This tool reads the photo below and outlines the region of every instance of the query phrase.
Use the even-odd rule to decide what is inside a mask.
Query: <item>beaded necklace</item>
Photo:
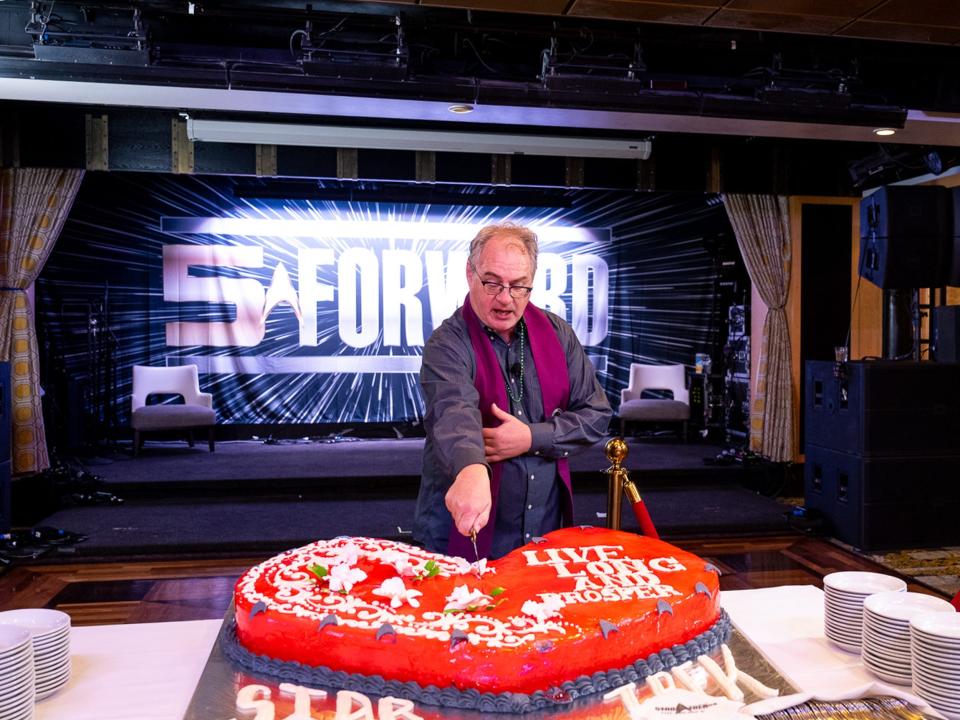
[[[517,326],[519,335],[519,354],[520,352],[518,391],[514,393],[508,371],[507,375],[506,390],[512,402],[519,405],[523,398],[524,393],[525,359],[525,341],[526,335],[525,324],[521,318]]]

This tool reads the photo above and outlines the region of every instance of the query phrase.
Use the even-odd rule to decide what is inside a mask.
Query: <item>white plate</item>
[[[31,637],[30,632],[22,628],[11,626],[0,626],[0,660],[6,656],[15,654],[21,650],[25,642]]]
[[[836,590],[850,594],[866,595],[886,591],[906,591],[906,582],[900,579],[886,574],[856,571],[845,571],[828,574],[823,579],[824,586]]]
[[[926,646],[912,639],[911,646],[911,656],[931,663],[935,663],[951,671],[960,673],[960,653],[945,651],[938,648]]]
[[[70,657],[70,648],[65,648],[55,653],[41,654],[35,654],[34,659],[35,665],[40,666],[53,664],[61,662],[65,659]]]
[[[910,638],[908,634],[898,636],[878,629],[870,626],[865,625],[862,634],[865,643],[868,637],[871,645],[878,648],[882,648],[886,651],[893,652],[900,652],[905,655],[909,655],[910,651]]]
[[[845,633],[854,634],[858,636],[862,634],[862,623],[841,622],[829,617],[824,617],[824,628],[840,631]]]
[[[29,702],[19,703],[8,708],[4,707],[0,712],[0,720],[18,720],[33,717],[34,701],[31,697]]]
[[[890,673],[877,667],[870,665],[865,662],[864,664],[869,672],[890,683],[898,685],[911,685],[912,681],[912,677],[908,674],[904,676],[904,675],[894,673]]]
[[[12,656],[6,659],[0,661],[0,678],[5,673],[9,671],[13,668],[18,668],[23,666],[32,664],[33,660],[33,654],[29,647],[17,656]]]
[[[824,634],[828,636],[832,636],[851,643],[860,644],[863,637],[862,632],[858,632],[851,629],[845,629],[828,626],[824,626]]]
[[[930,696],[934,697],[941,704],[945,704],[952,709],[956,710],[960,709],[960,693],[944,690],[928,682],[925,678],[919,677],[914,677],[913,684],[919,694],[926,699]]]
[[[857,655],[859,655],[861,650],[860,645],[846,642],[831,637],[827,635],[828,641],[832,644],[847,652]]]
[[[945,613],[931,612],[917,615],[910,620],[911,626],[922,632],[937,638],[942,638],[957,642],[960,646],[960,613]]]
[[[40,678],[39,675],[36,680],[36,686],[47,686],[61,681],[71,675],[71,668],[67,666]]]
[[[36,698],[37,700],[41,700],[53,694],[61,689],[67,685],[67,681],[64,682],[56,686],[37,693]]]
[[[0,625],[12,625],[28,629],[34,636],[41,636],[70,628],[70,616],[61,611],[41,608],[26,608],[0,612]]]
[[[896,621],[907,623],[913,617],[925,611],[957,614],[953,606],[946,600],[921,593],[889,591],[872,595],[864,601],[865,609],[876,615]]]

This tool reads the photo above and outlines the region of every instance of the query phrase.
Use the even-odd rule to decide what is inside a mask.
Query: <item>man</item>
[[[480,557],[497,558],[538,536],[572,522],[572,495],[567,457],[605,437],[613,411],[572,328],[562,319],[528,303],[537,266],[537,235],[523,226],[506,223],[483,228],[472,241],[466,271],[470,291],[462,307],[433,332],[424,348],[421,382],[426,400],[424,468],[416,509],[414,536],[430,550],[476,559],[469,535],[475,532]]]

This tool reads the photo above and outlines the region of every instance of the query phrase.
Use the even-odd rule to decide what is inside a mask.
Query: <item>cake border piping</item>
[[[539,690],[531,694],[510,692],[496,693],[421,685],[414,681],[387,680],[380,676],[334,670],[325,666],[310,666],[294,661],[284,661],[252,653],[242,646],[237,638],[235,618],[228,618],[224,623],[218,640],[226,657],[240,667],[249,672],[308,687],[346,689],[377,697],[393,696],[405,698],[424,705],[485,712],[523,714],[540,710],[561,708],[581,698],[612,690],[632,682],[641,682],[647,677],[714,651],[727,641],[732,631],[732,624],[725,610],[721,609],[720,614],[713,626],[686,642],[661,650],[620,669],[606,670],[564,681],[549,691]]]

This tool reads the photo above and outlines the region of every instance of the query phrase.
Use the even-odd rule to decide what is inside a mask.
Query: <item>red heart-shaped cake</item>
[[[718,572],[701,559],[664,542],[624,532],[588,527],[558,530],[496,561],[473,564],[392,541],[364,538],[339,538],[288,551],[247,571],[235,588],[236,633],[242,665],[317,685],[354,686],[359,682],[367,693],[384,694],[362,680],[379,675],[394,695],[401,682],[445,693],[520,694],[556,702],[633,680],[711,650],[725,640],[730,626],[720,610]],[[448,703],[444,698],[432,693],[421,702]],[[597,679],[597,671],[616,673],[612,680]]]

